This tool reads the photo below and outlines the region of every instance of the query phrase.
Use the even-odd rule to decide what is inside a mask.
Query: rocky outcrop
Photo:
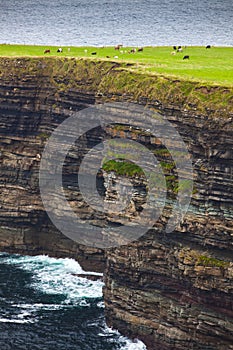
[[[79,260],[81,265],[87,270],[103,271],[105,259],[102,250],[79,245],[62,235],[51,223],[47,216],[40,198],[39,189],[39,166],[41,157],[46,141],[51,133],[67,116],[72,111],[77,111],[91,105],[95,102],[95,91],[91,84],[97,82],[83,72],[81,82],[76,89],[69,88],[67,92],[64,87],[65,79],[63,70],[66,63],[56,62],[52,60],[0,59],[0,162],[1,166],[0,175],[0,250],[28,254],[47,254],[58,257],[70,256]],[[67,163],[67,182],[69,182],[73,169],[69,171],[69,165],[73,160]],[[90,146],[97,141],[95,135],[87,140]],[[84,216],[89,217],[89,209],[84,210]],[[85,207],[84,203],[79,203],[79,207]],[[78,72],[80,67],[77,62],[76,68]]]
[[[172,204],[177,195],[177,187],[170,182],[175,179],[175,167],[170,156],[150,133],[119,126],[86,135],[80,142],[85,152],[99,142],[103,136],[129,138],[139,141],[150,149],[163,164],[168,186],[168,201],[159,220],[150,231],[136,242],[106,252],[106,262],[104,295],[106,307],[106,318],[109,325],[119,329],[124,334],[142,339],[150,350],[186,349],[219,350],[232,349],[233,312],[232,305],[232,284],[233,274],[232,255],[233,215],[232,210],[233,194],[232,167],[233,163],[232,146],[233,124],[232,89],[221,87],[203,87],[200,83],[173,81],[165,78],[134,73],[116,63],[67,59],[43,58],[13,59],[1,58],[0,63],[0,165],[0,249],[4,251],[32,254],[44,253],[56,256],[70,256],[76,258],[85,269],[102,271],[105,265],[105,258],[102,250],[79,245],[65,237],[55,229],[46,215],[39,195],[38,180],[39,163],[45,143],[52,131],[73,111],[77,111],[93,104],[108,101],[133,101],[154,108],[164,114],[179,132],[192,155],[195,181],[191,204],[183,222],[170,235],[164,231],[171,211]],[[129,173],[125,182],[116,172],[104,172],[106,201],[115,202],[117,192],[127,185],[128,180],[133,181],[135,190],[131,201],[123,217],[115,217],[114,212],[107,217],[93,214],[76,191],[75,180],[77,166],[81,159],[70,156],[66,160],[64,182],[68,200],[72,201],[83,219],[98,225],[111,224],[120,224],[126,220],[133,221],[144,200],[146,184],[143,177],[131,178]]]
[[[144,341],[150,350],[187,349],[224,350],[233,348],[233,306],[232,302],[233,286],[232,238],[233,234],[233,214],[232,210],[233,198],[233,190],[232,167],[233,163],[232,150],[233,123],[231,115],[226,118],[219,117],[212,119],[197,113],[166,109],[166,116],[177,128],[188,146],[193,158],[194,178],[194,189],[190,207],[183,221],[170,235],[165,229],[170,212],[167,204],[160,219],[149,232],[138,241],[108,252],[104,294],[106,306],[106,317],[108,324],[133,337],[137,336]],[[144,193],[144,180],[141,178],[141,190],[138,181],[131,179],[139,191],[132,199],[134,205],[129,206],[124,219],[134,220],[135,212],[131,212],[132,206],[136,209]],[[144,144],[158,156],[158,146],[149,135],[137,135],[131,130],[120,136],[143,140]],[[110,172],[107,183],[114,184],[120,193],[125,191],[119,187],[126,186],[119,175]],[[170,160],[163,155],[163,162],[169,165]],[[176,190],[171,188],[170,195],[172,200]],[[169,175],[171,168],[165,167],[164,171]],[[113,195],[109,198],[113,201]]]
[[[192,249],[188,246],[179,244],[174,238],[166,238],[154,232],[141,242],[133,244],[129,247],[118,249],[108,255],[105,292],[106,312],[107,322],[132,337],[139,336],[147,345],[149,349],[181,349],[190,347],[194,349],[231,349],[232,343],[232,275],[233,267],[232,263],[212,258],[206,256],[206,250]]]

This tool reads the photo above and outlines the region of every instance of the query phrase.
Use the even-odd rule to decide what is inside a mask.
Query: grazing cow
[[[62,53],[63,51],[63,49],[62,48],[58,48],[57,53]]]
[[[175,46],[173,46],[173,50],[177,50],[177,47]]]
[[[178,46],[178,50],[183,48],[182,47],[182,46]]]
[[[134,48],[130,50],[130,53],[136,53],[136,48],[135,50]]]
[[[119,45],[115,46],[115,50],[119,50],[124,46],[121,44],[117,44]]]
[[[91,55],[97,55],[97,52],[92,52]]]
[[[139,47],[141,48],[138,48],[138,52],[143,52],[144,48],[143,50],[143,47]]]
[[[180,46],[177,50],[177,52],[183,52],[182,48]]]
[[[207,45],[206,48],[206,49],[210,49],[211,47],[211,45]]]
[[[110,57],[111,56],[107,56],[105,57],[109,59]]]
[[[190,55],[185,55],[183,58],[183,60],[191,58],[188,56]]]
[[[50,49],[46,49],[45,51],[44,49],[44,54],[50,53],[51,52]]]

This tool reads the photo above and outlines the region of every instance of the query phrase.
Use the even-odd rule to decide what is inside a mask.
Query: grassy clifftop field
[[[52,57],[56,56],[61,57],[65,57],[88,58],[96,60],[102,60],[122,62],[127,62],[132,64],[127,69],[138,72],[165,76],[184,80],[193,81],[204,82],[209,84],[229,87],[233,87],[233,47],[211,47],[209,50],[204,47],[192,47],[182,48],[183,52],[176,52],[170,47],[144,47],[142,52],[131,53],[132,47],[123,47],[116,51],[113,47],[105,47],[101,48],[91,47],[62,47],[63,53],[57,53],[58,47],[53,47],[21,45],[14,45],[2,44],[0,47],[0,57],[32,57],[47,56]],[[50,53],[43,54],[46,49],[50,49]],[[184,56],[189,56],[189,59],[182,60]]]

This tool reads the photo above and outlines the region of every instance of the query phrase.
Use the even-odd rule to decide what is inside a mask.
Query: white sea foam
[[[130,340],[126,338],[124,338],[124,340],[126,344],[121,347],[120,350],[145,350],[147,349],[144,343],[138,340],[137,340],[134,342],[133,342]],[[121,336],[120,339],[121,341]]]
[[[105,306],[104,302],[103,301],[99,301],[101,302],[98,302],[97,306],[100,308],[104,308]]]
[[[138,340],[137,339],[133,341],[121,335],[118,331],[108,327],[106,326],[108,325],[104,324],[102,330],[102,332],[98,334],[100,336],[117,335],[118,338],[118,342],[121,347],[120,346],[120,350],[147,350],[147,349],[144,343]]]
[[[12,304],[12,307],[19,309],[24,309],[28,310],[28,314],[30,314],[30,315],[35,312],[42,310],[50,311],[54,311],[62,309],[64,309],[64,305],[62,304],[46,304],[39,303],[35,304]],[[73,305],[65,305],[65,308],[69,308],[73,307]]]
[[[33,257],[27,256],[11,256],[4,258],[5,262],[27,271],[33,272],[32,283],[32,287],[37,290],[47,294],[57,295],[61,295],[65,296],[65,300],[63,301],[63,305],[76,304],[82,306],[87,306],[90,304],[84,299],[94,299],[102,297],[102,291],[103,283],[101,280],[91,281],[86,278],[79,277],[74,275],[85,273],[85,275],[89,273],[84,272],[78,262],[73,259],[66,258],[64,259],[57,259],[42,255]],[[94,275],[103,276],[97,273]]]
[[[38,303],[32,304],[26,303],[12,304],[11,306],[20,311],[18,315],[14,315],[14,318],[0,318],[0,322],[4,323],[31,323],[36,322],[35,313],[41,310],[53,311],[76,306],[83,307],[89,307],[91,299],[102,298],[102,291],[103,283],[101,280],[93,281],[75,275],[84,273],[86,276],[89,272],[84,272],[78,262],[72,259],[67,258],[63,259],[57,259],[42,255],[38,256],[3,255],[1,261],[8,264],[13,265],[26,271],[32,272],[32,282],[31,286],[36,290],[47,294],[56,295],[61,295],[65,296],[64,300],[57,304],[48,304]],[[146,346],[139,340],[132,341],[122,335],[117,331],[107,327],[103,321],[101,332],[99,334],[100,337],[114,337],[108,341],[117,342],[120,346],[119,350],[146,350]],[[104,301],[99,301],[96,305],[100,308],[104,308]],[[101,277],[103,274],[94,273]],[[99,326],[99,320],[95,326]]]
[[[29,323],[33,323],[33,321],[32,320],[28,320],[12,319],[4,318],[0,318],[0,322],[3,323],[9,323],[22,324]]]
[[[0,323],[13,323],[17,324],[34,323],[36,321],[34,317],[30,317],[32,316],[30,311],[24,311],[24,310],[20,312],[20,313],[13,316],[11,318],[7,317],[0,317]]]

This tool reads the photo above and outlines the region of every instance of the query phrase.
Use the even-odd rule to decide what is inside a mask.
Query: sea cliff
[[[104,293],[107,323],[127,335],[141,338],[150,350],[186,349],[219,350],[233,349],[233,324],[232,291],[233,269],[232,255],[233,215],[233,181],[232,176],[233,154],[233,88],[214,86],[153,75],[132,72],[127,64],[113,62],[58,58],[0,58],[0,187],[0,246],[2,251],[30,254],[49,254],[55,256],[68,256],[76,258],[84,268],[89,270],[104,271],[105,284]],[[50,221],[42,205],[38,184],[39,167],[42,151],[51,132],[73,111],[77,111],[94,104],[111,101],[126,101],[149,106],[167,117],[181,135],[192,156],[194,175],[194,189],[191,204],[184,220],[174,232],[168,234],[165,230],[170,211],[170,207],[165,207],[162,216],[150,231],[136,242],[129,245],[110,249],[105,252],[97,248],[90,248],[71,241],[56,230]],[[118,126],[106,130],[101,135],[93,133],[82,140],[84,149],[89,149],[105,136],[136,139],[152,150],[164,164],[164,172],[171,179],[173,170],[170,158],[163,152],[158,152],[158,145],[151,134]],[[98,225],[111,221],[116,222],[114,214],[109,218],[103,215],[93,215],[81,197],[73,193],[72,183],[76,169],[72,163],[81,161],[70,157],[67,162],[65,183],[69,184],[70,201],[74,202],[83,219]],[[103,180],[107,195],[106,201],[114,200],[115,192],[111,191],[112,184],[119,189],[124,186],[121,175],[114,171],[103,172]],[[145,186],[143,177],[135,179],[126,174],[135,184],[137,191],[132,202],[136,208],[140,202]],[[169,191],[171,198],[176,195],[176,188],[172,185]],[[125,215],[129,221],[133,213],[130,209]]]

